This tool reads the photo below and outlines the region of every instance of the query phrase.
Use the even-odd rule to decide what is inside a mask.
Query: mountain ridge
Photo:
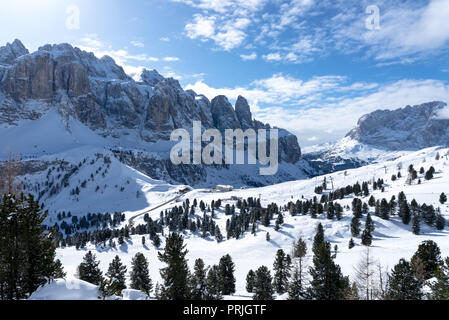
[[[447,107],[447,103],[440,101],[433,101],[421,104],[392,110],[388,109],[380,109],[365,115],[360,118],[357,124],[345,137],[334,143],[321,146],[323,147],[309,148],[313,150],[303,156],[319,173],[327,173],[359,167],[380,161],[390,160],[421,149],[438,146],[445,147],[449,146],[449,120],[442,114]]]
[[[150,161],[162,171],[159,176],[154,170],[147,172],[155,178],[170,176],[173,183],[177,182],[195,184],[201,182],[196,179],[203,176],[200,180],[205,181],[210,169],[203,166],[183,168],[168,165],[168,156],[170,148],[173,144],[170,140],[171,131],[182,128],[192,131],[193,121],[201,121],[203,129],[216,128],[223,132],[227,129],[270,129],[271,126],[253,119],[249,104],[244,97],[240,96],[233,107],[225,96],[218,96],[211,100],[191,90],[185,91],[177,80],[170,78],[165,78],[155,70],[144,70],[140,77],[140,81],[136,81],[126,74],[122,67],[118,66],[111,57],[105,56],[101,58],[66,43],[41,46],[37,51],[30,53],[18,39],[12,43],[0,48],[0,78],[0,124],[3,128],[5,136],[10,136],[13,150],[15,146],[14,138],[7,131],[21,126],[28,121],[37,121],[54,109],[69,132],[74,120],[85,126],[85,131],[90,131],[107,141],[106,148],[142,149],[148,153],[159,153],[165,157],[163,163],[156,159],[149,160],[147,156],[141,161]],[[301,161],[301,151],[297,137],[286,130],[279,129],[279,151],[280,171],[278,176],[251,182],[262,185],[307,176],[304,169],[308,166]],[[40,156],[47,153],[44,147],[40,148],[41,141],[37,139],[38,133],[31,133],[25,139],[31,139],[40,151],[32,156]],[[213,170],[230,170],[225,166],[216,166]],[[74,135],[76,141],[86,141]],[[246,182],[228,181],[242,185]],[[241,173],[245,172],[246,168],[241,168]],[[3,144],[1,152],[6,148]]]

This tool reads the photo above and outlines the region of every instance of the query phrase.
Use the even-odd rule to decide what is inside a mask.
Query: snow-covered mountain
[[[306,259],[310,266],[312,255],[310,250],[318,222],[323,224],[326,239],[338,247],[336,260],[345,274],[354,277],[354,267],[364,250],[360,238],[352,235],[350,226],[353,215],[350,207],[356,195],[348,194],[336,200],[344,210],[340,219],[326,217],[326,212],[313,217],[309,214],[290,214],[289,204],[317,198],[316,187],[328,183],[322,194],[326,196],[340,188],[366,181],[370,194],[357,196],[366,203],[369,197],[390,199],[403,190],[409,202],[414,198],[419,205],[433,206],[444,219],[449,219],[449,206],[439,202],[439,195],[449,188],[449,134],[445,103],[434,102],[392,111],[377,111],[361,118],[357,126],[340,141],[315,148],[303,157],[296,136],[280,128],[280,167],[276,176],[259,176],[258,166],[244,165],[227,166],[173,165],[169,159],[170,133],[177,128],[191,130],[193,121],[201,121],[204,128],[230,129],[267,128],[271,126],[254,120],[248,102],[240,96],[233,107],[224,95],[211,100],[190,90],[185,91],[176,80],[165,78],[156,71],[144,70],[139,81],[132,80],[110,57],[99,58],[66,44],[46,45],[32,54],[17,40],[0,49],[0,158],[5,159],[9,151],[20,153],[23,161],[16,169],[25,192],[32,192],[49,212],[45,225],[57,228],[62,236],[98,231],[146,225],[150,219],[162,225],[160,247],[141,240],[149,234],[132,234],[119,245],[109,245],[108,241],[90,242],[81,248],[72,245],[62,246],[56,252],[67,273],[68,279],[59,279],[36,291],[31,299],[97,299],[98,287],[73,278],[86,250],[92,250],[100,260],[100,268],[105,271],[113,257],[118,254],[129,270],[133,256],[140,251],[150,260],[150,275],[155,283],[161,281],[159,270],[163,265],[157,257],[171,228],[160,221],[161,211],[167,212],[188,199],[192,203],[196,200],[210,207],[213,201],[220,199],[222,203],[213,214],[198,208],[187,217],[202,223],[209,220],[224,233],[232,224],[225,208],[237,205],[242,199],[259,198],[264,212],[274,202],[283,214],[283,223],[276,228],[273,220],[267,225],[258,221],[254,233],[243,229],[237,238],[231,235],[219,242],[207,231],[182,229],[191,268],[196,258],[202,258],[208,266],[216,264],[223,255],[230,254],[235,264],[236,294],[232,298],[248,299],[252,296],[245,291],[245,279],[248,271],[264,265],[271,269],[277,249],[290,251],[293,240],[302,235],[309,249]],[[412,226],[403,223],[397,212],[392,212],[389,220],[376,216],[374,207],[369,206],[375,226],[373,237],[372,255],[385,268],[390,268],[402,257],[410,257],[422,241],[430,239],[438,243],[444,257],[449,255],[448,229],[446,225],[439,231],[435,225],[422,223],[419,236],[411,232]],[[109,214],[119,212],[123,220],[112,226],[90,224],[74,227],[69,235],[67,225],[98,213]],[[411,165],[420,170],[415,181],[408,180],[405,170],[400,177],[398,171]],[[218,184],[252,187],[226,192],[209,188]],[[123,299],[148,299],[141,292],[129,290],[123,292]],[[426,180],[423,172],[431,167],[435,168],[434,179]],[[382,189],[373,186],[379,178],[384,182]],[[354,237],[356,246],[350,250],[347,243]],[[0,163],[0,176],[5,165]],[[238,219],[238,212],[231,217]]]
[[[161,210],[168,210],[188,199],[210,204],[212,200],[222,199],[221,208],[215,211],[214,223],[225,231],[229,216],[225,215],[224,208],[227,204],[236,205],[237,199],[260,198],[263,208],[275,202],[281,209],[290,202],[302,201],[317,196],[313,189],[327,179],[328,187],[325,194],[358,182],[371,181],[369,187],[370,195],[358,197],[365,203],[372,195],[378,200],[384,198],[389,201],[393,196],[398,197],[398,193],[403,191],[409,202],[415,199],[417,203],[440,208],[441,215],[447,220],[449,219],[449,205],[438,202],[441,192],[447,192],[449,185],[449,149],[445,148],[433,147],[410,153],[397,159],[369,165],[359,168],[303,180],[282,183],[277,185],[233,191],[225,193],[198,188],[184,195],[176,202],[169,203],[159,209],[149,213],[150,218],[157,221]],[[350,224],[353,214],[350,208],[355,196],[351,195],[336,201],[344,207],[343,219],[327,219],[325,214],[319,214],[315,220],[308,214],[299,214],[292,216],[287,210],[283,211],[284,223],[276,232],[273,219],[268,227],[258,223],[257,233],[245,232],[237,239],[232,237],[219,243],[211,236],[202,239],[201,232],[184,231],[183,235],[188,251],[187,258],[191,269],[196,258],[202,258],[208,266],[216,264],[223,255],[230,254],[235,264],[236,294],[225,299],[250,299],[251,295],[245,291],[246,275],[250,269],[254,270],[265,264],[271,270],[277,250],[282,249],[288,253],[292,247],[292,243],[299,235],[305,240],[309,249],[306,260],[308,267],[312,262],[312,244],[318,222],[324,226],[326,240],[338,246],[336,262],[341,266],[344,274],[350,276],[354,281],[356,266],[366,249],[361,243],[360,237],[355,237],[355,247],[349,250],[348,243],[352,237]],[[412,224],[404,225],[397,212],[387,221],[375,215],[373,207],[368,207],[375,225],[371,250],[371,258],[382,266],[383,270],[390,271],[400,258],[410,259],[420,243],[426,240],[434,240],[440,248],[442,257],[449,256],[449,233],[447,225],[442,231],[430,226],[421,221],[421,235],[412,234]],[[154,282],[162,281],[158,270],[164,266],[156,256],[161,251],[150,244],[146,245],[142,244],[141,235],[134,235],[121,246],[113,248],[107,246],[88,244],[86,248],[78,250],[74,247],[60,248],[58,253],[69,278],[75,275],[77,266],[88,250],[92,250],[101,262],[100,266],[103,271],[107,270],[109,262],[118,254],[124,263],[130,268],[132,257],[138,252],[143,252],[150,262],[150,275]],[[426,170],[432,166],[436,169],[434,179],[426,181],[423,174],[419,174],[416,180],[409,185],[405,172],[411,164],[418,170],[421,166]],[[384,190],[374,190],[372,180],[384,179]],[[399,163],[403,169],[403,176],[394,181],[390,178],[398,172]],[[136,213],[128,212],[123,225],[127,224]],[[144,216],[134,220],[135,226],[144,222]],[[204,214],[198,210],[194,217],[200,217]],[[266,233],[270,233],[271,240],[267,242]],[[366,218],[365,214],[361,221],[363,228]],[[286,298],[280,295],[279,299]]]
[[[174,129],[183,128],[191,132],[193,121],[201,121],[203,129],[270,129],[270,125],[253,119],[247,100],[243,97],[238,98],[234,108],[225,96],[219,96],[210,101],[204,96],[182,88],[177,80],[161,76],[157,71],[143,70],[139,81],[132,80],[108,55],[98,59],[94,54],[83,51],[68,44],[46,45],[31,54],[19,40],[0,48],[0,158],[5,159],[9,151],[22,154],[23,159],[39,159],[44,156],[61,159],[65,152],[89,146],[96,149],[90,156],[96,153],[106,153],[113,150],[113,156],[117,157],[123,165],[129,165],[156,179],[162,179],[171,183],[182,183],[192,185],[212,185],[217,183],[217,177],[223,183],[239,186],[247,185],[258,186],[306,177],[312,169],[301,158],[301,151],[296,136],[283,129],[279,129],[280,166],[277,175],[264,177],[254,174],[259,166],[222,166],[208,167],[201,165],[188,165],[174,166],[169,159],[169,152],[174,143],[170,141],[170,134]]]
[[[374,162],[380,162],[396,158],[411,152],[434,146],[449,147],[449,125],[448,106],[443,102],[436,101],[394,110],[378,110],[360,118],[356,127],[349,132],[345,137],[337,142],[311,148],[304,156],[314,167],[322,173],[326,173],[358,167]]]

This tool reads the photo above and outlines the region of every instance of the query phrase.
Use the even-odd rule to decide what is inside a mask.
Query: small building
[[[233,187],[228,185],[217,185],[215,188],[216,191],[223,192],[228,192],[233,191]]]

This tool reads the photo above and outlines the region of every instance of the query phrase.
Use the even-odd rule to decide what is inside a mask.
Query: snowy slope
[[[285,213],[285,223],[277,233],[274,229],[274,222],[268,229],[260,225],[256,237],[247,232],[238,240],[233,239],[217,243],[211,238],[203,239],[198,235],[186,233],[185,238],[189,252],[188,257],[191,268],[196,258],[201,258],[209,265],[216,264],[222,256],[229,253],[236,264],[237,294],[239,298],[249,297],[245,290],[245,280],[248,270],[265,265],[271,269],[276,251],[281,248],[289,252],[293,240],[300,234],[306,239],[310,249],[317,224],[321,222],[325,229],[326,240],[339,247],[337,259],[345,274],[352,276],[354,272],[353,267],[359,260],[364,247],[360,245],[360,239],[355,239],[357,246],[351,250],[347,248],[351,236],[350,229],[351,211],[345,211],[342,221],[331,221],[321,217],[313,219],[308,216],[292,217]],[[448,150],[434,147],[405,155],[397,159],[356,169],[331,174],[326,176],[328,183],[332,180],[335,188],[343,187],[350,184],[381,178],[385,180],[386,186],[384,194],[378,190],[371,193],[378,199],[385,198],[390,199],[392,195],[397,195],[400,191],[404,191],[409,201],[416,199],[419,204],[425,203],[440,207],[443,216],[449,220],[449,207],[438,202],[440,193],[449,191],[449,169]],[[422,235],[416,236],[411,231],[411,226],[403,225],[399,217],[393,216],[389,222],[373,216],[376,228],[372,249],[372,254],[386,267],[391,268],[401,257],[410,258],[422,241],[431,239],[438,243],[442,251],[442,256],[449,256],[449,231],[447,227],[442,232],[422,224]],[[274,201],[280,205],[305,197],[309,199],[314,196],[314,187],[322,183],[324,175],[313,179],[290,182],[260,188],[237,190],[227,193],[219,193],[206,189],[196,189],[186,194],[183,198],[202,200],[208,203],[219,198],[223,200],[223,206],[227,203],[236,203],[230,197],[261,197],[263,207]],[[159,250],[148,244],[142,247],[141,236],[135,236],[121,247],[114,249],[107,248],[103,249],[89,245],[87,249],[79,250],[74,248],[58,249],[58,256],[62,261],[68,274],[73,275],[87,250],[94,250],[101,262],[100,266],[104,271],[117,253],[129,268],[132,257],[138,252],[143,252],[150,262],[150,273],[154,282],[160,281],[159,269],[163,266],[156,257]],[[411,163],[418,169],[422,166],[427,170],[432,164],[436,169],[435,179],[426,182],[420,174],[422,184],[407,185],[404,178],[391,182],[391,175],[397,173],[398,163],[402,163],[404,177],[407,168]],[[215,221],[225,231],[226,217],[220,210]],[[158,219],[160,211],[181,203],[172,203],[149,214],[154,219]],[[349,197],[337,202],[343,205],[350,205],[353,198]],[[266,232],[270,232],[271,242],[266,242]],[[437,152],[442,156],[440,160],[434,160]],[[139,217],[135,222],[141,222]]]
[[[100,293],[98,287],[94,285],[84,281],[74,278],[69,278],[67,279],[56,279],[50,283],[43,286],[39,288],[30,296],[29,300],[98,300],[98,297],[100,297]]]
[[[181,185],[171,185],[163,181],[153,179],[138,171],[119,162],[110,151],[101,148],[91,147],[81,147],[54,155],[41,157],[39,161],[43,161],[47,169],[36,173],[24,175],[21,179],[26,191],[36,194],[40,201],[45,204],[45,209],[49,211],[48,224],[53,224],[56,220],[56,215],[61,212],[70,212],[74,216],[83,216],[90,212],[91,213],[135,212],[165,201],[177,195],[179,190],[185,187]],[[78,193],[73,192],[78,189]]]

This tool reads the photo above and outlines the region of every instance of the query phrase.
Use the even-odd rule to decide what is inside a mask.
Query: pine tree
[[[360,225],[361,227],[360,219],[355,216],[354,216],[351,221],[351,233],[353,237],[355,237],[359,236],[360,232]]]
[[[155,234],[153,238],[153,242],[152,240],[154,246],[158,249],[161,244],[161,240],[158,234]]]
[[[408,204],[407,201],[404,201],[399,204],[399,215],[401,216],[402,222],[406,225],[408,225],[410,223],[411,217],[411,212]]]
[[[328,206],[327,213],[327,219],[331,219],[330,220],[334,219],[335,215],[335,208],[333,202],[330,202]]]
[[[447,197],[445,193],[443,193],[445,192],[441,193],[439,200],[441,204],[443,204],[447,202]]]
[[[376,203],[374,196],[371,196],[368,201],[368,205],[371,207],[374,207]]]
[[[235,283],[236,281],[234,275],[235,266],[230,255],[228,254],[220,259],[218,267],[219,271],[219,276],[221,288],[221,293],[224,295],[230,295],[235,293]]]
[[[397,265],[393,269],[389,278],[389,295],[390,299],[397,300],[418,300],[422,299],[422,294],[421,290],[423,285],[421,281],[416,278],[409,262],[403,259],[401,259]]]
[[[380,208],[380,217],[385,220],[389,220],[389,216],[390,208],[388,203],[386,199],[382,199],[381,201]]]
[[[365,225],[365,229],[369,231],[372,234],[375,230],[375,226],[371,216],[370,213],[368,213],[366,219]]]
[[[272,284],[272,278],[270,272],[266,266],[262,266],[256,270],[255,282],[254,289],[254,294],[253,299],[263,301],[273,300],[274,298],[273,296],[274,292]]]
[[[323,242],[314,250],[313,267],[310,267],[309,270],[312,280],[308,289],[308,293],[312,299],[319,300],[339,300],[343,299],[348,285],[347,279],[342,275],[340,267],[334,262],[334,257],[331,253],[329,242]]]
[[[351,238],[349,242],[348,248],[351,249],[355,246],[355,244],[353,238]]]
[[[164,283],[161,289],[161,298],[164,300],[184,300],[188,298],[190,293],[188,291],[188,269],[186,257],[188,252],[185,248],[184,241],[181,235],[172,232],[167,238],[164,253],[157,252],[159,260],[167,265],[167,266],[161,269],[160,273]]]
[[[336,203],[335,206],[335,213],[337,220],[341,221],[340,220],[342,219],[343,209],[340,204]]]
[[[371,232],[367,229],[365,229],[362,233],[361,239],[364,246],[371,246],[372,242],[372,236]]]
[[[79,279],[99,286],[102,279],[102,273],[98,266],[100,262],[96,260],[96,256],[90,251],[84,256],[82,263],[78,267],[77,275]]]
[[[300,267],[299,263],[295,263],[291,274],[289,279],[287,291],[288,293],[288,300],[301,300],[306,298],[306,292],[304,286],[304,277],[302,267]]]
[[[246,289],[248,293],[253,293],[254,288],[255,284],[255,274],[253,270],[250,270],[247,275],[246,280]]]
[[[194,300],[202,300],[206,299],[207,287],[207,270],[205,267],[204,261],[201,259],[196,259],[194,266],[194,272],[191,279],[192,285],[192,289],[191,298]]]
[[[317,227],[317,229],[316,234],[314,238],[312,250],[314,252],[319,248],[322,243],[324,243],[324,231],[323,227],[321,223],[319,223]]]
[[[43,224],[48,212],[43,213],[39,204],[32,195],[26,196],[22,194],[16,196],[10,193],[5,193],[0,204],[0,299],[25,299],[30,295],[40,286],[45,284],[49,279],[53,279],[61,274],[61,266],[55,259],[55,253],[56,245],[53,231],[48,232]],[[14,189],[14,179],[10,187]],[[10,182],[6,181],[7,189]]]
[[[54,278],[57,279],[62,279],[66,277],[66,272],[65,274],[64,269],[60,260],[58,259],[56,259],[55,263],[55,267]]]
[[[108,270],[106,274],[107,280],[106,289],[107,295],[116,295],[120,297],[122,290],[126,289],[126,276],[127,268],[122,263],[120,258],[117,254],[116,256],[112,261],[109,266]]]
[[[428,299],[433,300],[449,300],[449,258],[446,258],[445,262],[441,264],[435,272],[436,281],[432,282],[430,285],[431,292],[428,295]]]
[[[442,230],[444,229],[446,225],[446,221],[442,215],[441,214],[437,214],[437,216],[436,220],[435,225],[437,229],[438,230]]]
[[[290,277],[288,283],[287,289],[289,297],[289,300],[296,300],[301,299],[305,297],[305,287],[304,289],[305,281],[305,273],[306,263],[305,259],[307,252],[307,244],[300,235],[297,241],[293,242],[292,256],[293,262],[293,269],[290,273]]]
[[[209,270],[207,276],[207,290],[206,294],[205,299],[210,300],[221,300],[222,298],[220,281],[220,277],[219,270],[218,266],[214,265]]]
[[[223,241],[223,238],[220,228],[217,226],[215,230],[215,237],[217,242],[219,243]]]
[[[290,271],[289,259],[287,257],[285,253],[281,248],[277,252],[273,266],[274,274],[274,278],[273,283],[274,289],[278,294],[282,294],[286,292],[288,284],[288,278]]]
[[[430,240],[426,240],[420,244],[416,252],[412,258],[412,260],[419,258],[422,262],[424,266],[424,274],[425,280],[432,278],[439,265],[443,262],[441,258],[441,252],[438,246],[434,241]]]
[[[433,171],[429,169],[425,174],[425,178],[426,180],[430,180],[433,179]]]
[[[362,216],[362,202],[360,199],[356,198],[354,198],[352,202],[352,206],[353,216],[357,218],[361,218]]]
[[[413,216],[412,223],[412,231],[415,235],[419,235],[420,233],[420,218],[418,214],[416,214]]]
[[[153,286],[152,281],[149,275],[148,261],[142,253],[137,253],[132,260],[132,268],[130,274],[131,285],[130,286],[131,289],[139,290],[145,293],[149,296],[151,292]]]

